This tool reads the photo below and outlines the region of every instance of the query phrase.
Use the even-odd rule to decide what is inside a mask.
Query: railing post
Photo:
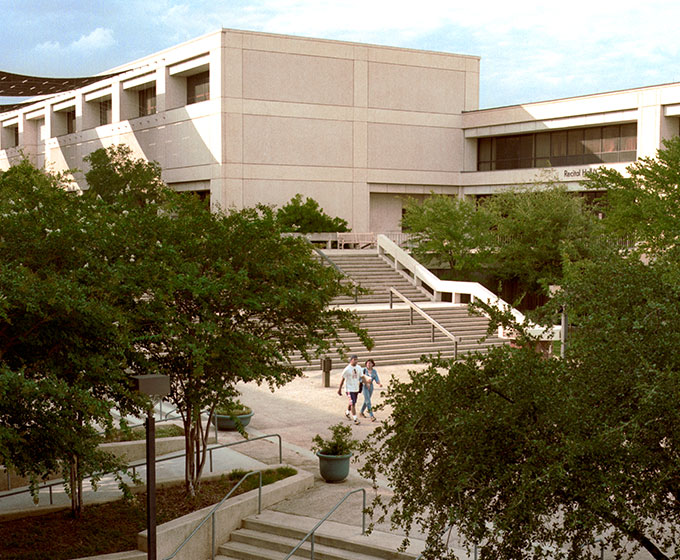
[[[213,511],[211,518],[212,532],[212,541],[211,556],[211,560],[214,560],[215,556],[215,515]]]
[[[410,312],[410,325],[413,325],[413,308],[411,307],[409,308]]]
[[[393,307],[393,293],[390,289],[389,294],[389,308],[392,309]]]
[[[311,554],[310,555],[310,559],[313,560],[314,560],[314,551],[315,537],[315,533],[312,533],[310,541],[311,546],[310,549]]]
[[[431,342],[433,342],[434,344],[435,338],[435,327],[433,323],[431,326]]]
[[[362,510],[362,535],[366,534],[365,533],[365,529],[366,503],[366,492],[367,491],[363,490],[362,495],[363,499]]]
[[[458,358],[458,340],[454,341],[454,360],[457,360]]]

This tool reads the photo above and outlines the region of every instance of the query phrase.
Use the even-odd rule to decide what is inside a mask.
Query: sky
[[[680,2],[655,0],[497,1],[449,0],[221,0],[0,0],[0,70],[36,76],[69,77],[92,75],[221,28],[250,30],[481,56],[480,108],[512,105],[680,81]]]

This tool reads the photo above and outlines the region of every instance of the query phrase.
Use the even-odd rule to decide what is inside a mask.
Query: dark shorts
[[[359,392],[348,392],[348,397],[352,405],[356,405],[357,400]]]

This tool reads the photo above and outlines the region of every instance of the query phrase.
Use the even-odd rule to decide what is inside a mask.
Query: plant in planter
[[[251,409],[237,400],[232,402],[227,403],[217,406],[214,412],[218,429],[223,430],[234,431],[245,428],[249,423],[254,413]]]
[[[349,467],[352,451],[358,447],[359,441],[352,438],[351,426],[339,423],[328,427],[332,435],[331,439],[325,439],[320,435],[317,434],[312,440],[313,444],[312,451],[314,451],[319,458],[320,473],[323,479],[329,482],[338,482],[343,480],[349,475]]]

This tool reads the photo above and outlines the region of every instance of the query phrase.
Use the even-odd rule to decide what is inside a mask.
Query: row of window
[[[209,70],[187,77],[186,100],[187,105],[205,101],[210,99],[209,79]],[[155,84],[136,91],[138,106],[137,116],[142,117],[157,113],[156,88]],[[67,110],[54,113],[53,136],[59,136],[76,132],[76,114],[75,107]],[[98,118],[97,122],[99,126],[112,123],[113,109],[111,98],[97,101]],[[4,137],[2,143],[4,147],[15,147],[19,145],[18,127],[10,127],[8,134]],[[97,118],[95,113],[92,117]]]
[[[572,129],[558,131],[484,138],[478,139],[478,160],[477,167],[478,171],[567,166],[589,164],[627,162],[635,161],[637,153],[637,123],[627,123],[626,124]]]

